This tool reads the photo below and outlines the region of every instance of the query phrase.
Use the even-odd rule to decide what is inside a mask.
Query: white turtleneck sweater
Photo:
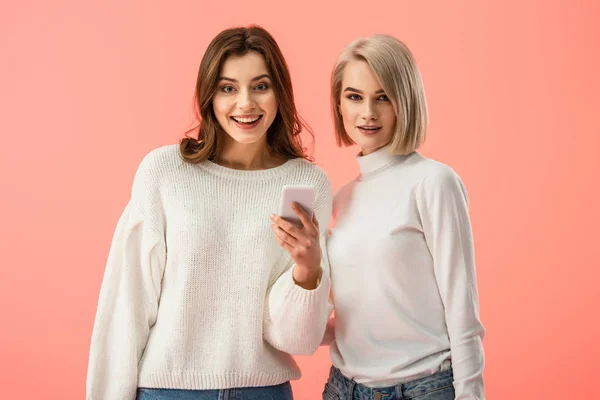
[[[370,387],[390,386],[420,378],[453,367],[456,400],[484,399],[483,371],[484,359],[482,344],[484,329],[480,321],[472,235],[468,212],[467,194],[461,180],[450,167],[423,157],[416,152],[406,156],[394,156],[385,148],[358,158],[360,177],[343,187],[334,199],[335,224],[328,245],[335,314],[335,338],[331,346],[332,362],[344,375]]]
[[[208,161],[195,165],[182,162],[177,145],[156,149],[145,157],[136,174],[130,200],[118,223],[108,259],[92,336],[87,383],[87,400],[134,400],[137,387],[189,389],[215,389],[275,385],[300,377],[300,371],[290,354],[310,354],[316,350],[323,335],[327,319],[330,284],[328,263],[323,250],[322,279],[316,290],[306,290],[295,284],[292,276],[293,260],[278,244],[270,228],[270,214],[277,213],[282,187],[287,184],[313,185],[317,188],[316,215],[321,227],[327,227],[331,211],[331,186],[323,170],[302,159],[290,160],[276,168],[254,171],[233,170]],[[322,248],[327,230],[322,229]]]

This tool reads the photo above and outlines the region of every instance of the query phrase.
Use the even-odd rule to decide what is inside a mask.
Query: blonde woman
[[[427,106],[421,77],[411,53],[403,43],[390,36],[377,35],[352,42],[339,57],[332,74],[332,104],[338,145],[357,145],[361,150],[357,157],[360,175],[341,189],[334,198],[333,214],[336,220],[328,245],[335,313],[325,338],[331,345],[332,369],[323,394],[324,399],[362,400],[367,399],[471,400],[484,398],[483,378],[484,358],[482,343],[484,328],[480,321],[473,246],[466,190],[459,176],[448,166],[420,155],[417,150],[424,140],[428,117]]]

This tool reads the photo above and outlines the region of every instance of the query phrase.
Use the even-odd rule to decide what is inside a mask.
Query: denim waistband
[[[432,390],[440,389],[445,387],[452,386],[453,380],[453,373],[452,368],[448,369],[408,382],[398,384],[393,386],[381,387],[368,387],[344,376],[338,368],[331,366],[329,381],[339,388],[346,387],[351,397],[353,392],[357,398],[376,399],[386,400],[390,398],[401,399],[416,397]]]

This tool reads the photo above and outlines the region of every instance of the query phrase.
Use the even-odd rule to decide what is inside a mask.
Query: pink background
[[[204,49],[217,32],[233,25],[260,23],[276,37],[290,65],[299,110],[316,132],[316,161],[328,172],[336,189],[356,174],[355,149],[336,149],[329,107],[329,73],[339,51],[354,38],[373,33],[390,33],[400,38],[413,49],[423,74],[431,112],[431,126],[423,154],[454,166],[469,190],[476,249],[482,318],[488,332],[485,339],[487,395],[491,399],[600,399],[596,376],[600,356],[599,289],[600,164],[598,160],[600,92],[600,49],[597,1],[451,1],[297,1],[264,0],[225,2],[177,1],[171,2],[126,1],[24,0],[0,4],[0,191],[0,241],[2,276],[0,283],[0,389],[2,399],[84,399],[89,342],[105,261],[115,224],[126,203],[137,164],[150,149],[177,141],[192,121],[192,97],[197,69]],[[322,348],[315,356],[298,358],[305,376],[294,384],[296,399],[318,400],[329,368],[328,352]]]

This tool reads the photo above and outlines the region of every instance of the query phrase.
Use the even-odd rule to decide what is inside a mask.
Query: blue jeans
[[[330,371],[330,375],[323,394],[323,400],[438,400],[455,400],[455,395],[453,385],[453,376],[452,369],[439,372],[410,382],[388,387],[376,388],[370,388],[360,384],[351,379],[347,378],[336,368],[332,366]]]
[[[280,385],[263,387],[250,387],[215,390],[195,390],[138,388],[136,400],[293,400],[292,390],[289,381]]]

